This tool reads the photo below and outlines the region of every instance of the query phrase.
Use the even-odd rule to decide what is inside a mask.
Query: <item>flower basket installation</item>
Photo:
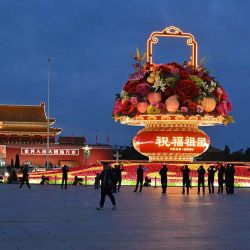
[[[202,126],[210,126],[222,124],[226,125],[230,122],[233,122],[233,118],[227,114],[233,109],[228,96],[221,84],[210,74],[202,61],[198,66],[197,59],[198,55],[197,50],[197,44],[192,34],[182,32],[179,28],[171,26],[160,32],[153,32],[150,36],[147,42],[147,52],[142,56],[137,48],[134,65],[135,71],[129,76],[128,80],[124,85],[121,92],[116,98],[113,113],[113,118],[123,124],[135,126],[144,126],[133,139],[133,144],[136,150],[144,155],[148,156],[150,161],[163,162],[169,161],[174,162],[192,162],[193,158],[206,151],[210,143],[209,137],[197,127]],[[152,45],[158,43],[158,37],[175,38],[187,38],[187,43],[192,49],[192,55],[189,62],[186,61],[181,64],[175,62],[160,64],[156,64],[152,62]]]

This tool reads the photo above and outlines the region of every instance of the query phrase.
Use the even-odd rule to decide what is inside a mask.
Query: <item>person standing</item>
[[[115,210],[116,208],[116,202],[113,193],[113,182],[114,184],[113,174],[111,169],[109,165],[105,164],[104,167],[103,171],[100,173],[99,178],[101,181],[101,195],[100,204],[98,208],[97,206],[97,210],[102,210],[104,206],[106,196],[108,195],[113,205],[113,208],[111,209]]]
[[[21,187],[25,184],[23,183],[26,183],[28,188],[31,189],[29,182],[29,177],[28,170],[29,172],[28,166],[26,163],[22,170],[23,175],[22,180],[20,187],[21,190],[23,188]]]
[[[233,164],[227,164],[225,172],[226,189],[227,193],[228,194],[233,194],[234,192],[234,176],[236,171]]]
[[[211,166],[207,169],[208,173],[208,180],[209,194],[213,193],[214,195],[214,178],[215,172],[218,170],[216,169],[215,168],[213,165]]]
[[[67,189],[67,185],[68,173],[69,169],[67,165],[64,165],[62,168],[62,178],[61,189],[63,189],[63,185],[65,184],[65,189]]]
[[[119,164],[117,168],[117,172],[118,186],[118,192],[120,192],[121,185],[122,181],[122,173],[124,170],[123,166],[122,166]]]
[[[111,170],[113,182],[113,185],[112,192],[115,193],[117,192],[117,188],[118,178],[117,173],[118,175],[117,170],[117,165],[116,165],[112,168],[110,168]]]
[[[183,174],[183,183],[182,190],[182,194],[185,194],[185,188],[186,186],[187,194],[189,194],[190,181],[189,177],[190,169],[189,170],[188,165],[184,165],[181,169],[181,170]]]
[[[204,168],[202,164],[198,169],[197,171],[198,175],[198,194],[200,194],[200,186],[202,186],[203,196],[205,193],[205,191],[204,178],[206,170]]]
[[[223,194],[224,177],[225,173],[225,168],[222,164],[217,168],[218,172],[218,194]]]
[[[96,173],[94,185],[94,189],[97,190],[100,186],[100,177],[99,173]]]
[[[141,164],[139,164],[139,167],[137,169],[137,179],[136,186],[134,192],[137,192],[138,186],[140,183],[140,188],[139,192],[143,191],[142,190],[143,182],[144,176],[143,178],[144,172],[144,170]]]
[[[231,164],[231,187],[230,191],[232,191],[229,193],[234,194],[234,176],[236,172],[234,165],[235,164]]]
[[[160,171],[159,170],[159,174],[161,177],[162,193],[164,194],[166,193],[167,185],[167,175],[168,169],[165,163],[164,163]]]

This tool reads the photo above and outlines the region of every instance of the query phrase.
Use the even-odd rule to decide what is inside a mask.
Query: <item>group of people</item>
[[[218,170],[218,194],[222,194],[223,192],[223,187],[225,182],[226,189],[226,193],[229,194],[233,194],[234,192],[234,176],[236,171],[233,164],[226,164],[226,166],[225,166],[221,164],[217,166],[211,166],[207,169],[208,175],[208,186],[209,192],[210,194],[214,194],[214,180],[215,174]],[[189,188],[191,187],[190,170],[187,165],[184,165],[181,169],[183,176],[183,178],[182,193],[185,194],[185,189],[187,194],[189,194]],[[200,194],[201,188],[202,186],[202,193],[205,194],[205,177],[206,171],[202,164],[198,169],[197,171],[198,179],[198,194]]]
[[[215,174],[218,170],[218,193],[222,195],[224,184],[225,184],[227,194],[234,194],[234,176],[236,171],[233,164],[229,164],[223,165],[221,164],[217,166],[212,165],[206,171],[202,164],[197,170],[198,182],[198,194],[200,194],[202,188],[202,193],[205,194],[205,175],[207,171],[208,179],[208,189],[210,194],[214,194],[214,180]],[[121,187],[123,166],[119,164],[115,165],[113,169],[109,164],[104,164],[103,171],[97,174],[95,178],[95,189],[101,188],[101,197],[99,207],[96,209],[100,210],[103,209],[104,204],[106,196],[109,197],[113,205],[113,209],[117,208],[116,207],[116,202],[113,193],[119,192]],[[182,180],[182,194],[189,193],[189,188],[192,187],[192,181],[190,177],[190,171],[188,165],[184,165],[181,169],[183,179]],[[136,179],[136,184],[134,192],[137,192],[139,186],[139,192],[143,192],[142,191],[145,169],[140,163],[136,171],[137,178]],[[168,169],[165,162],[159,172],[160,178],[161,178],[162,194],[166,194],[168,179]],[[22,189],[22,186],[26,183],[29,189],[31,188],[29,182],[28,165],[25,165],[22,170],[23,176],[22,181],[20,185],[20,189]],[[61,188],[67,189],[67,183],[69,167],[65,165],[62,168],[62,179]]]
[[[121,185],[122,181],[122,173],[124,170],[123,166],[120,164],[118,164],[113,167],[114,168],[109,167],[110,172],[112,180],[112,191],[113,193],[120,192]],[[98,189],[101,185],[100,186],[101,177],[99,173],[97,173],[95,178],[94,187],[96,189]]]

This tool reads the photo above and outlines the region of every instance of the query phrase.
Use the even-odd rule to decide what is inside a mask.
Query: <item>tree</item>
[[[14,168],[14,161],[12,157],[11,162],[11,166],[10,164],[11,168]]]
[[[250,159],[250,148],[247,148],[245,151],[245,160],[249,161]]]
[[[230,155],[230,149],[228,145],[225,145],[224,152],[225,158],[228,159]]]
[[[18,154],[16,154],[15,163],[15,168],[19,169],[20,167],[20,159]]]

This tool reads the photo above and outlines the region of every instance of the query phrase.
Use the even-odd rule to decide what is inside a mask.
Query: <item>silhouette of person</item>
[[[95,190],[99,188],[100,186],[100,177],[99,173],[96,173],[95,181],[94,186],[94,188]]]
[[[205,193],[205,191],[204,178],[206,170],[204,168],[202,164],[198,169],[197,171],[198,175],[198,194],[200,194],[200,187],[202,184],[202,189],[204,195]]]
[[[77,186],[79,182],[78,181],[78,177],[76,176],[75,175],[73,185],[76,185]]]
[[[113,193],[112,193],[114,185],[113,183],[114,181],[114,177],[110,166],[106,164],[104,166],[104,170],[100,173],[99,178],[101,181],[101,193],[100,206],[96,209],[98,210],[102,210],[104,206],[106,196],[108,195],[113,205],[113,210],[116,209],[116,202]]]
[[[122,173],[124,170],[123,166],[122,165],[122,169],[120,163],[117,167],[117,173],[118,187],[118,193],[120,191],[122,180]]]
[[[63,186],[65,182],[65,189],[67,189],[67,185],[68,173],[69,169],[67,165],[64,165],[62,168],[62,178],[61,189],[63,189]]]
[[[164,163],[162,167],[159,172],[159,174],[161,177],[162,193],[166,194],[164,193],[166,193],[167,185],[167,175],[168,169],[165,163]]]
[[[234,192],[234,176],[235,172],[236,172],[233,164],[231,165],[232,164],[227,164],[225,171],[225,175],[226,189],[227,194],[233,194]]]
[[[190,169],[189,170],[188,165],[184,165],[181,169],[181,170],[183,174],[183,183],[182,190],[182,194],[185,194],[185,188],[186,186],[187,194],[189,194],[190,181],[189,177]]]
[[[230,194],[234,194],[234,176],[236,171],[233,163],[232,165],[231,163],[230,168]]]
[[[26,163],[22,170],[23,175],[22,180],[22,182],[20,186],[20,189],[22,189],[22,186],[26,183],[29,189],[31,189],[29,182],[29,177],[28,170],[29,172],[28,166]]]
[[[137,192],[138,186],[140,183],[140,188],[139,192],[140,192],[142,191],[143,181],[144,170],[141,164],[139,164],[139,167],[137,169],[137,179],[136,186],[134,192]]]
[[[214,166],[211,166],[207,169],[208,173],[208,180],[209,194],[213,193],[214,195],[214,176],[217,170]]]
[[[225,168],[222,164],[217,168],[218,172],[218,194],[222,194],[223,192],[224,178],[225,172]]]
[[[44,185],[46,180],[46,178],[43,174],[41,180],[40,185]]]
[[[113,177],[113,193],[116,193],[117,191],[118,177],[118,165],[115,165],[113,169],[112,167],[111,170]]]

